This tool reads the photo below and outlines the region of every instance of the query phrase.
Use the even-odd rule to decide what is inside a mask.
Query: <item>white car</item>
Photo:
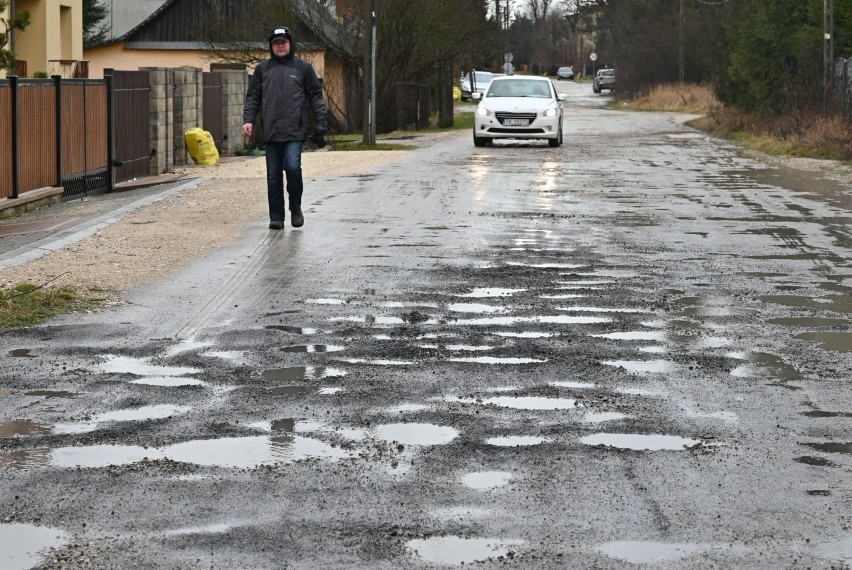
[[[558,95],[550,79],[545,77],[512,75],[494,78],[484,96],[474,93],[472,98],[479,101],[474,117],[473,139],[475,146],[480,147],[496,139],[546,139],[550,147],[559,147],[563,141],[563,131],[562,127],[564,95]]]
[[[470,74],[465,74],[460,81],[461,101],[467,101],[472,99],[472,92],[477,92],[480,94],[484,94],[495,75],[496,74],[486,71],[474,71],[474,87],[472,90],[470,83]]]

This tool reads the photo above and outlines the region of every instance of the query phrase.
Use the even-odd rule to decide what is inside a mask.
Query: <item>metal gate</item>
[[[210,132],[216,147],[221,156],[223,146],[222,93],[222,74],[215,72],[203,73],[203,116],[202,118],[204,130]]]
[[[149,71],[112,71],[112,110],[113,114],[114,182],[116,183],[150,175],[150,102],[151,91]]]

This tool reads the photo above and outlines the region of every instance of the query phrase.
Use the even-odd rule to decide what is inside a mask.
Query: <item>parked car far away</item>
[[[593,80],[593,92],[600,93],[605,89],[611,92],[615,90],[616,83],[615,78],[615,73],[614,69],[600,69]]]
[[[572,67],[559,67],[556,76],[558,80],[574,80],[574,72]]]
[[[498,139],[545,139],[551,147],[559,147],[563,141],[563,133],[562,126],[563,112],[562,102],[566,96],[557,94],[552,82],[547,77],[525,76],[501,76],[493,79],[485,95],[474,93],[472,98],[479,101],[474,117],[473,139],[475,146],[481,147]]]
[[[486,71],[474,71],[474,87],[475,91],[484,94],[495,75],[493,73]],[[472,99],[472,92],[470,78],[470,74],[468,73],[463,76],[460,81],[461,100],[468,101]]]

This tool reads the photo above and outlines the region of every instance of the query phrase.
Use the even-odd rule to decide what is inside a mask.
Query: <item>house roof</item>
[[[108,39],[98,45],[102,46],[125,42],[125,47],[129,49],[171,49],[180,50],[215,49],[226,49],[233,48],[233,44],[212,44],[199,38],[186,38],[161,41],[141,38],[142,32],[157,21],[170,8],[184,0],[111,0],[112,6],[111,25],[113,32]],[[298,38],[299,50],[331,49],[345,53],[352,53],[351,47],[335,24],[334,16],[314,0],[296,0],[294,4],[301,25],[312,33],[320,41],[312,41]],[[241,47],[262,50],[266,50],[268,46],[264,32],[260,38],[240,42]]]

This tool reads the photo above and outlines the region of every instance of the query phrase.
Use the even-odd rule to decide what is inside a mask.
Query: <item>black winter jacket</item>
[[[266,142],[305,141],[309,133],[309,109],[313,111],[317,130],[325,131],[327,123],[327,107],[323,98],[322,87],[312,66],[307,62],[292,55],[282,58],[272,57],[260,63],[251,78],[245,101],[243,117],[244,123],[261,123],[262,139]]]

